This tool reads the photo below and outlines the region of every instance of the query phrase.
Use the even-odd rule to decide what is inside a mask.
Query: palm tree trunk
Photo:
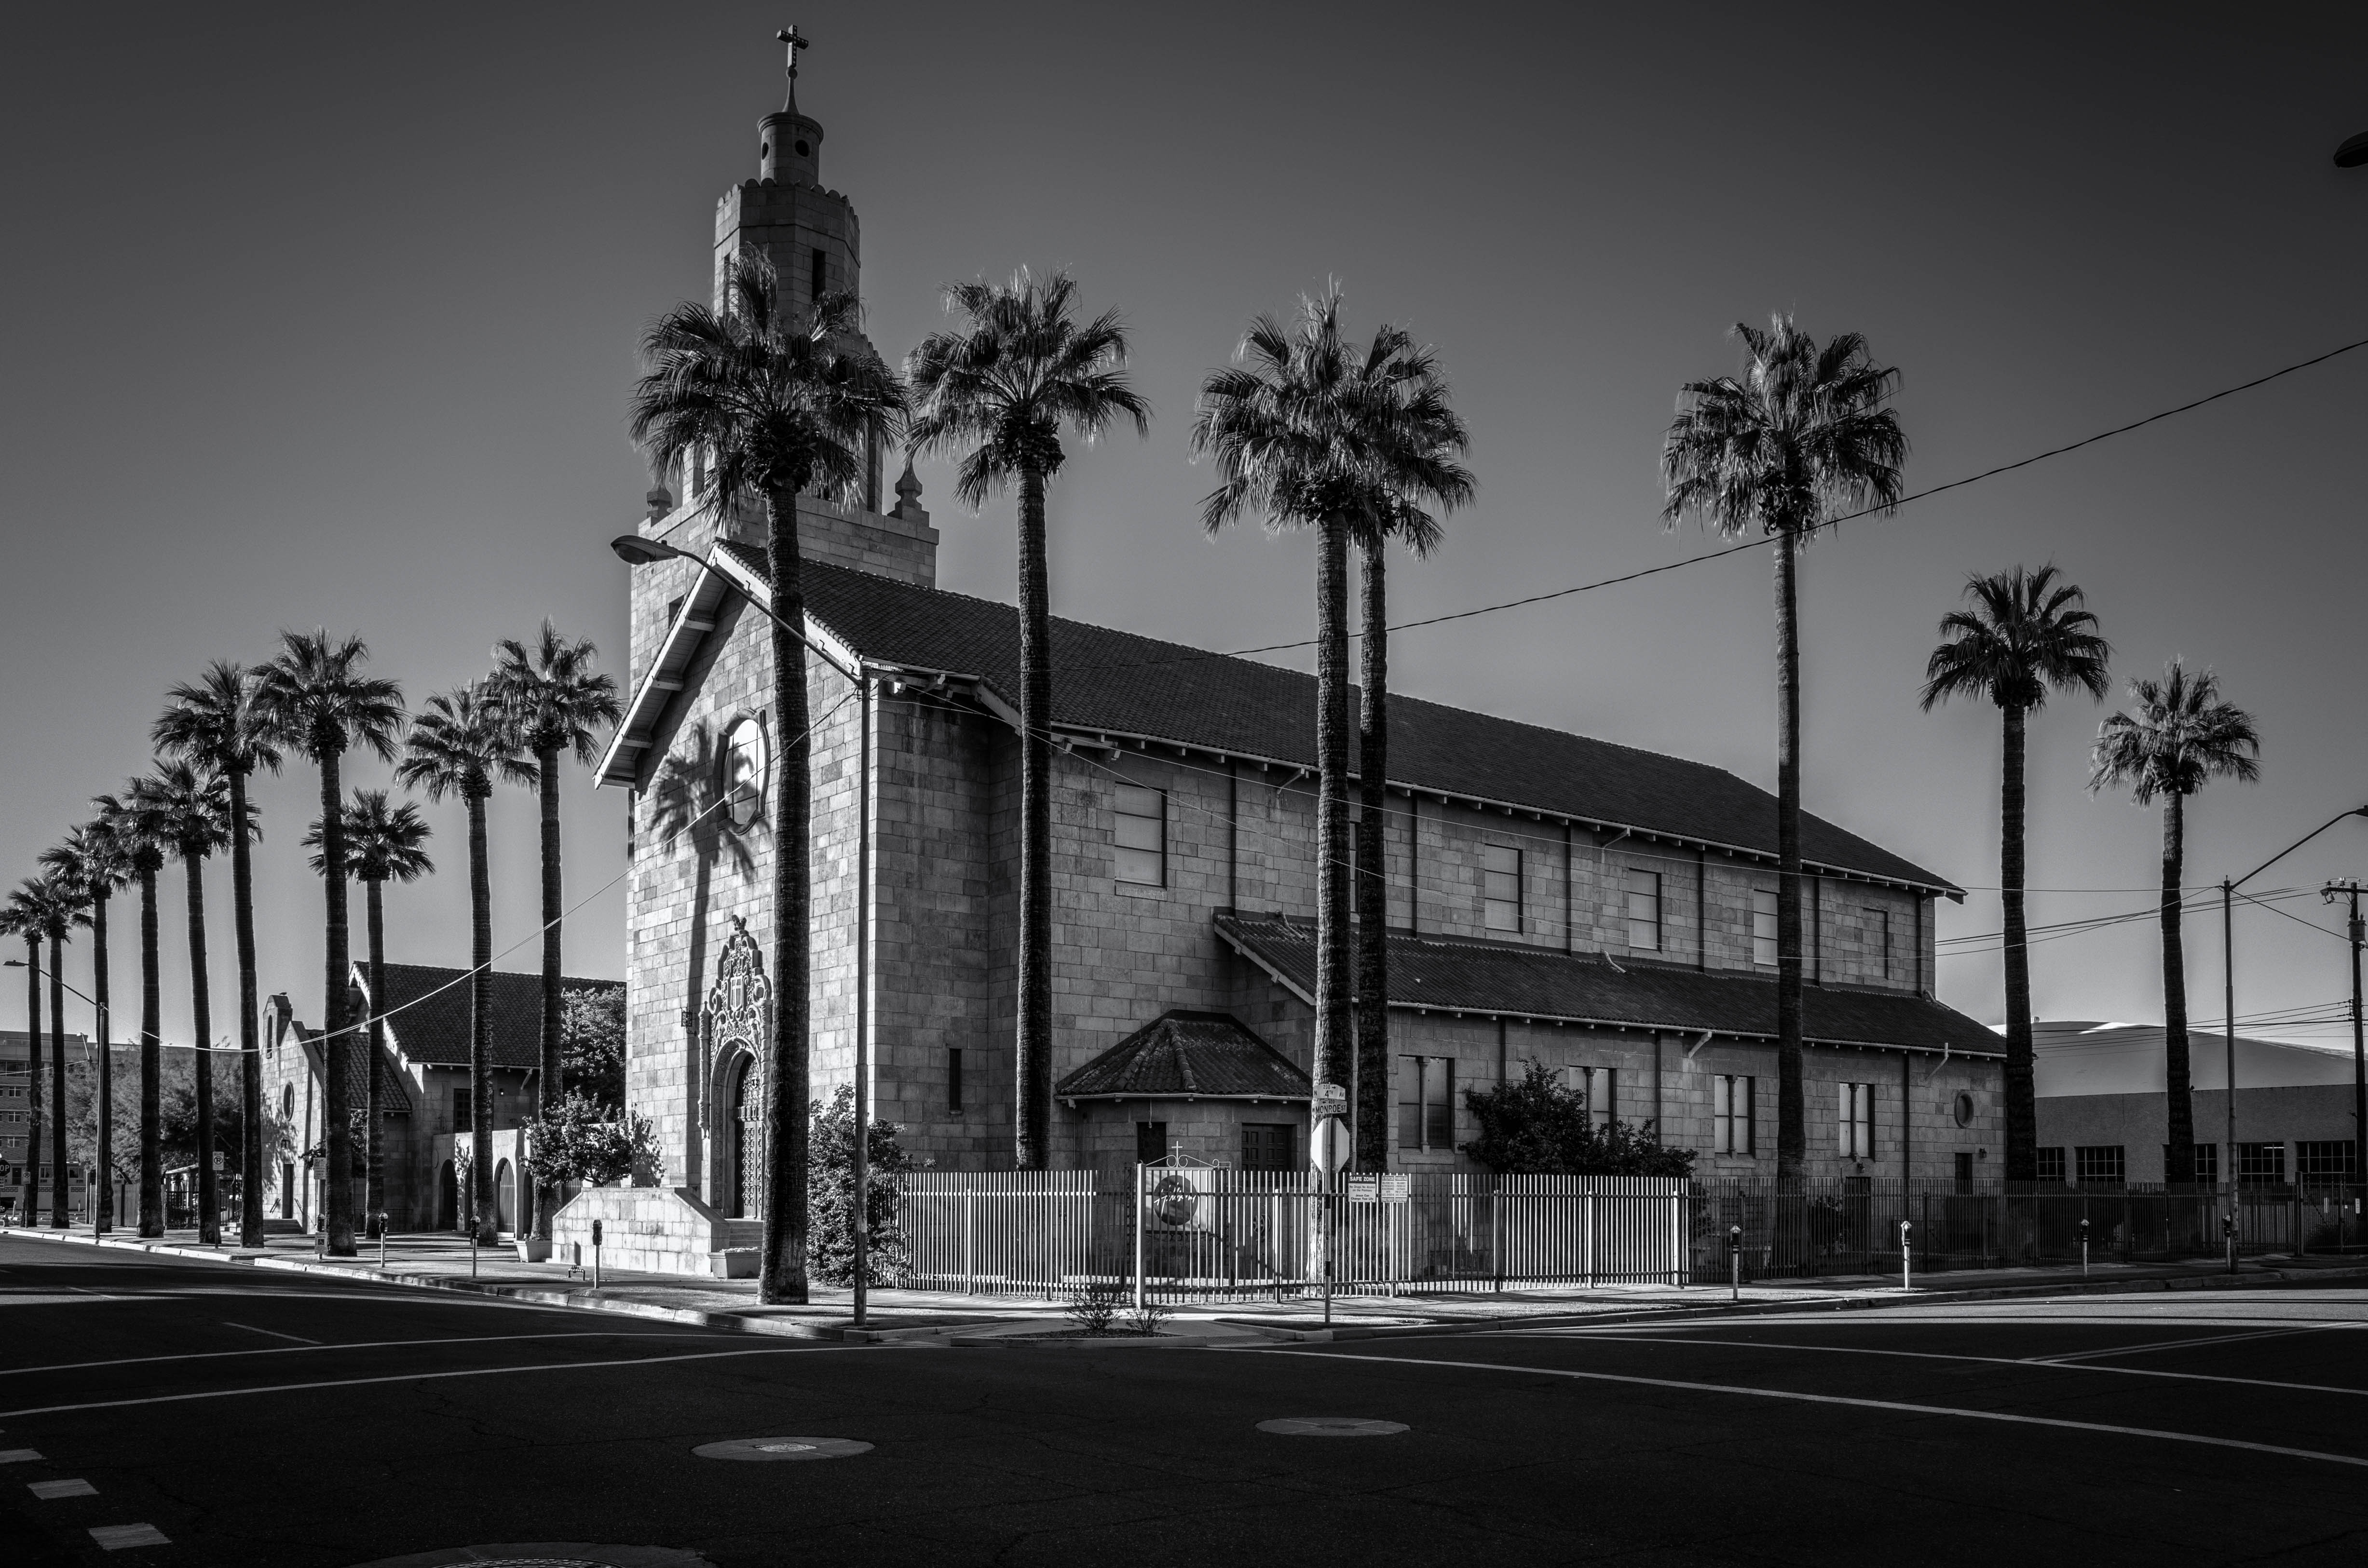
[[[497,1208],[498,1196],[493,1152],[493,1097],[490,1066],[492,994],[489,867],[487,863],[486,794],[472,790],[466,797],[472,928],[470,1015],[471,1044],[472,1165],[474,1176],[474,1217],[478,1243],[490,1244],[498,1241]]]
[[[1344,518],[1334,514],[1319,524],[1317,569],[1318,631],[1316,744],[1319,769],[1317,888],[1318,912],[1315,1034],[1313,1074],[1319,1094],[1345,1084],[1350,1063],[1353,971],[1349,869],[1352,855],[1347,809],[1347,780],[1350,723],[1349,703],[1347,526]]]
[[[1362,549],[1361,665],[1359,752],[1360,818],[1356,838],[1355,904],[1357,927],[1354,1144],[1359,1170],[1378,1172],[1387,1169],[1389,1079],[1386,817],[1387,784],[1387,634],[1386,541],[1375,540]]]
[[[160,933],[156,868],[144,864],[136,869],[141,891],[142,1003],[140,1042],[140,1236],[156,1240],[165,1233],[161,1142],[161,1006]]]
[[[563,898],[560,824],[560,764],[558,749],[549,746],[537,752],[541,824],[542,946],[539,1066],[535,1106],[543,1113],[555,1109],[563,1095],[562,1035]],[[525,1215],[519,1217],[518,1233],[548,1239],[556,1190],[540,1184],[532,1189],[533,1218],[530,1231]]]
[[[2006,1137],[2004,1178],[2011,1183],[2037,1180],[2034,1066],[2031,993],[2023,888],[2025,880],[2025,779],[2026,711],[2021,704],[2003,704],[2003,756],[2000,812],[2001,832],[2000,863],[2007,1046],[2004,1077]]]
[[[811,889],[810,744],[804,651],[789,628],[803,626],[803,599],[795,500],[800,486],[768,491],[766,504],[771,597],[775,744],[780,751],[773,812],[774,1028],[766,1075],[765,1208],[760,1267],[760,1299],[767,1303],[803,1303],[807,1299],[806,1251],[809,1211],[809,955]]]
[[[342,744],[329,744],[330,737],[317,737],[314,750],[320,769],[320,826],[325,899],[324,1036],[323,1048],[323,1139],[324,1168],[322,1221],[325,1253],[338,1256],[355,1256],[356,1246],[351,1183],[352,1160],[348,1056],[352,1043],[347,1033],[350,960],[347,886],[340,778]]]
[[[226,769],[232,812],[233,833],[231,849],[233,899],[234,939],[239,975],[242,1135],[240,1154],[241,1191],[240,1245],[260,1248],[264,1243],[264,1159],[262,1070],[259,1037],[259,1002],[254,930],[251,858],[247,833],[246,777],[244,769]]]
[[[196,1110],[198,1227],[201,1244],[217,1244],[220,1239],[219,1188],[214,1165],[216,1153],[213,1101],[210,999],[201,857],[185,854],[183,859],[186,878],[193,1031],[195,1036],[194,1091]]]
[[[2173,792],[2165,798],[2159,909],[2162,938],[2169,1158],[2165,1177],[2174,1185],[2192,1185],[2196,1181],[2195,1140],[2180,914],[2183,865],[2183,797]]]
[[[382,879],[371,879],[365,882],[370,1016],[368,1040],[369,1063],[366,1077],[365,1164],[366,1204],[373,1234],[379,1232],[385,1204],[381,1093],[385,1001],[383,964]]]
[[[96,1130],[96,1168],[99,1174],[100,1189],[95,1199],[98,1230],[111,1231],[115,1222],[112,1137],[113,1099],[108,917],[108,897],[102,886],[95,891],[91,912],[93,940],[93,988],[97,1040],[97,1119]]]
[[[42,937],[38,931],[26,932],[28,981],[28,1046],[26,1084],[28,1128],[20,1210],[25,1224],[39,1224],[41,1118],[40,1080],[42,1030],[40,985]]]
[[[1048,1162],[1050,1067],[1052,1042],[1051,721],[1052,700],[1044,474],[1031,467],[1022,471],[1019,511],[1021,802],[1022,812],[1016,1079],[1019,1098],[1017,1119],[1016,1165],[1022,1169],[1042,1169]]]
[[[51,1044],[51,1170],[52,1176],[51,1224],[62,1231],[69,1224],[68,1192],[68,1130],[66,1115],[66,1067],[63,1028],[63,960],[66,935],[63,926],[52,926],[50,932],[51,960],[51,983],[49,1028]]]
[[[1803,880],[1800,844],[1800,696],[1796,576],[1797,536],[1790,526],[1779,529],[1776,540],[1775,588],[1779,664],[1778,806],[1779,869],[1777,1011],[1778,1123],[1778,1179],[1780,1187],[1796,1188],[1804,1176],[1806,1149],[1803,1077]]]

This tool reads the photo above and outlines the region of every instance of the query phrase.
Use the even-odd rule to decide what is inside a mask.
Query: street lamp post
[[[791,625],[768,604],[742,591],[741,598],[855,686],[859,696],[858,841],[859,848],[856,950],[856,1016],[854,1035],[851,1223],[853,1248],[852,1323],[858,1328],[868,1323],[869,1221],[870,967],[871,931],[871,782],[875,671],[858,661],[851,665],[809,640],[801,627]],[[631,566],[674,559],[708,568],[711,561],[690,551],[635,533],[612,539],[610,551]]]
[[[2235,1001],[2233,951],[2233,896],[2236,890],[2340,823],[2352,817],[2368,817],[2368,804],[2341,812],[2269,858],[2242,878],[2223,880],[2224,970],[2224,1035],[2226,1053],[2226,1151],[2229,1225],[2235,1226],[2240,1198],[2236,1108]],[[2237,1239],[2232,1227],[2227,1272],[2237,1272]],[[2359,142],[2362,161],[2368,162],[2368,134],[2345,144],[2347,149]]]

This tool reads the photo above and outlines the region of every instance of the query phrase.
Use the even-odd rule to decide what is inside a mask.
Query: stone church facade
[[[1599,1109],[1701,1152],[1703,1176],[1773,1173],[1775,801],[1725,771],[1394,694],[1388,843],[1395,1168],[1471,1169],[1463,1094],[1541,1061],[1590,1093]],[[1054,1165],[1078,1168],[1177,1152],[1224,1165],[1305,1164],[1315,907],[1314,685],[1311,676],[1079,622],[1054,621]],[[907,1146],[944,1169],[1007,1169],[1012,1162],[1019,797],[1016,611],[935,587],[936,533],[909,469],[886,494],[878,453],[856,494],[801,500],[807,637],[832,658],[806,657],[813,762],[812,1042],[817,1099],[852,1077],[859,940],[868,940],[872,1113],[903,1125]],[[598,777],[631,793],[628,1105],[657,1124],[667,1160],[651,1234],[704,1225],[700,1236],[651,1242],[644,1266],[704,1268],[700,1254],[752,1244],[763,1048],[770,1029],[772,685],[761,526],[712,513],[697,470],[662,476],[641,529],[696,556],[632,568],[631,705]],[[1934,999],[1934,903],[1958,888],[1832,824],[1807,820],[1807,1100],[1812,1174],[1994,1179],[2003,1152],[1998,1037]],[[860,288],[859,230],[851,203],[819,182],[820,125],[791,109],[763,121],[761,172],[718,203],[715,257],[762,250],[800,308],[819,290]],[[871,672],[871,700],[834,665]]]

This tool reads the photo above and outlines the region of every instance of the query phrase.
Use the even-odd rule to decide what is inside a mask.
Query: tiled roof
[[[470,1007],[472,989],[466,970],[392,963],[384,965],[388,994],[383,1010],[389,1013],[388,1030],[394,1045],[412,1063],[466,1067],[470,1062]],[[491,973],[493,1000],[488,1062],[495,1068],[531,1070],[540,1065],[541,975],[495,971]],[[622,982],[563,977],[564,990],[621,988]],[[356,965],[357,981],[367,981],[367,966]]]
[[[1053,1091],[1061,1098],[1133,1097],[1246,1097],[1306,1099],[1311,1094],[1308,1075],[1228,1014],[1178,1010],[1165,1014],[1064,1078]]]
[[[1390,772],[1396,784],[1773,856],[1778,846],[1776,798],[1718,767],[1394,694],[1390,697]],[[1173,741],[1300,766],[1315,765],[1313,676],[1055,617],[1051,626],[1055,722],[1066,728]],[[1018,702],[1018,612],[1009,605],[910,585],[823,562],[807,562],[801,574],[808,614],[851,647],[875,660],[980,677],[1008,704]],[[1956,893],[1945,880],[1829,823],[1804,812],[1802,848],[1809,865]],[[767,565],[762,553],[728,541],[720,547],[762,580]]]
[[[1399,1006],[1772,1039],[1775,1033],[1775,980],[1759,974],[1632,961],[1617,969],[1601,955],[1562,952],[1512,944],[1395,936],[1389,939],[1390,1002]],[[1804,1038],[1812,1042],[1911,1047],[1966,1055],[2002,1056],[2004,1044],[1996,1033],[1943,1004],[1914,993],[1813,984],[1804,986]],[[1220,935],[1304,996],[1313,994],[1315,955],[1313,926],[1277,918],[1220,916],[1215,923]]]
[[[345,1054],[347,1103],[352,1111],[367,1109],[367,1064],[371,1056],[365,1039],[351,1036]],[[402,1076],[383,1052],[377,1057],[381,1113],[408,1116],[413,1108]],[[323,1030],[298,1023],[294,1026],[301,1033],[307,1051],[325,1068],[325,1049],[322,1041]]]

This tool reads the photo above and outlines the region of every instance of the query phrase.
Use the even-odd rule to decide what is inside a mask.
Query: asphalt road
[[[0,1564],[173,1563],[337,1568],[463,1546],[564,1541],[677,1549],[719,1568],[793,1563],[2327,1563],[2368,1562],[2368,1290],[2324,1288],[1716,1319],[1673,1326],[1530,1330],[1258,1349],[990,1350],[818,1345],[0,1237]],[[734,1438],[843,1438],[872,1446],[849,1457],[734,1463],[692,1450]],[[1403,1423],[1384,1437],[1277,1436],[1258,1424],[1302,1416]],[[104,1550],[91,1532],[138,1525],[168,1543]]]

